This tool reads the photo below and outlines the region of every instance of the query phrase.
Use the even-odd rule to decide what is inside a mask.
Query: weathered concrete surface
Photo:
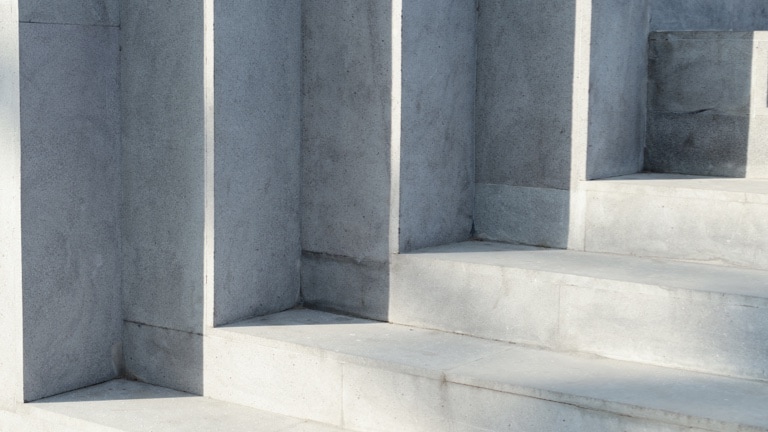
[[[122,3],[121,56],[121,92],[123,187],[123,286],[126,320],[192,332],[202,331],[203,267],[203,45],[203,16],[202,3],[176,0],[172,9],[161,3],[142,0],[129,0]]]
[[[567,190],[570,186],[571,168],[571,136],[574,57],[575,1],[561,0],[551,2],[480,0],[477,27],[477,93],[475,105],[476,130],[475,201],[474,223],[477,236],[486,239],[563,247],[567,241],[568,215],[563,219],[561,209],[568,208]],[[549,202],[542,212],[529,213],[532,203]],[[551,199],[561,195],[567,196],[564,201]],[[541,218],[549,210],[555,211]]]
[[[568,189],[570,180],[570,147],[575,7],[573,0],[544,1],[528,0],[511,2],[498,0],[480,0],[477,30],[477,47],[476,154],[476,182],[484,184],[502,184],[545,188]]]
[[[692,176],[664,174],[639,174],[600,181],[587,182],[586,250],[592,251],[697,261],[734,266],[768,269],[768,247],[764,233],[768,231],[768,179],[699,178]]]
[[[3,204],[0,208],[0,303],[3,307],[0,317],[0,347],[0,382],[5,383],[0,390],[0,407],[9,407],[23,400],[23,353],[22,322],[23,318],[22,291],[21,188],[20,104],[19,45],[18,10],[16,0],[0,0],[0,10],[4,11],[0,16],[0,200]]]
[[[21,86],[21,206],[24,295],[24,398],[32,400],[102,381],[118,375],[119,371],[113,356],[121,340],[119,207],[120,193],[118,75],[118,29],[111,27],[21,23],[19,30]]]
[[[650,0],[651,14],[650,25],[652,31],[690,31],[703,30],[736,31],[768,30],[768,6],[763,0],[732,0],[728,1],[714,0],[679,0],[675,1],[661,0]]]
[[[186,334],[201,334],[203,328],[204,128],[203,3],[178,0],[163,2],[144,0],[128,0],[121,3],[121,46],[122,187],[123,308],[126,320]],[[143,342],[126,330],[126,358],[138,359],[139,364],[128,363],[127,373],[140,372],[149,377],[163,376],[168,366],[160,362],[153,362],[147,351],[135,351]],[[188,383],[200,380],[201,367],[187,367],[172,372],[183,375],[161,383],[168,387],[188,389]],[[191,353],[181,349],[170,353],[178,358]],[[187,359],[190,365],[200,365],[202,360],[193,356]]]
[[[206,358],[216,358],[221,365],[250,365],[255,357],[275,367],[272,375],[249,367],[247,382],[230,379],[214,369],[218,382],[206,383],[206,389],[217,389],[228,397],[257,406],[271,406],[292,412],[285,414],[328,418],[358,430],[465,430],[469,429],[524,430],[564,430],[698,431],[702,429],[730,431],[767,428],[768,420],[764,407],[768,400],[768,391],[762,383],[599,358],[563,354],[452,334],[303,310],[295,310],[216,329],[206,337],[216,342],[206,345]],[[270,385],[279,376],[281,385]],[[309,406],[323,411],[307,411]],[[316,373],[305,373],[310,366]]]
[[[300,173],[301,10],[299,1],[275,1],[246,2],[235,0],[220,0],[215,3],[214,20],[216,26],[214,51],[215,149],[215,256],[214,325],[287,309],[296,304],[299,295],[300,227],[299,195]]]
[[[639,172],[642,166],[642,151],[645,139],[647,55],[648,13],[648,0],[594,0],[592,5],[590,57],[589,118],[586,179],[602,178]]]
[[[477,184],[475,204],[475,235],[480,239],[503,240],[526,244],[559,248],[567,247],[569,224],[569,210],[570,196],[567,190],[544,188],[523,187],[495,184]]]
[[[373,1],[334,0],[302,3],[303,40],[301,196],[301,245],[305,252],[338,256],[351,261],[376,262],[380,272],[376,279],[387,278],[386,265],[389,250],[390,186],[391,40],[391,10],[387,2]],[[339,297],[355,297],[362,287],[337,284],[342,277],[325,280],[310,278],[302,280],[303,298],[322,299],[325,291]],[[328,307],[345,308],[345,304],[336,305],[328,299]],[[386,310],[377,310],[378,317]],[[354,313],[364,313],[356,310],[347,310]]]
[[[20,22],[92,25],[120,26],[120,0],[18,0]]]
[[[342,430],[331,426],[275,414],[142,383],[124,380],[115,380],[106,383],[45,399],[39,402],[20,407],[14,412],[0,412],[0,427],[4,430],[32,430],[40,432],[98,432],[111,431],[142,432],[150,430],[160,432],[204,432],[214,430],[223,430],[235,432],[249,432],[254,430],[296,432],[330,432]]]
[[[649,43],[649,107],[648,140],[645,152],[645,169],[649,171],[719,176],[745,177],[748,164],[760,165],[761,161],[748,160],[749,146],[768,146],[765,138],[750,135],[750,116],[754,34],[747,32],[666,32],[650,34]]]
[[[402,19],[402,97],[400,157],[400,175],[399,250],[404,251],[435,245],[465,240],[469,238],[472,225],[474,152],[474,112],[476,59],[475,52],[475,39],[476,7],[474,1],[458,0],[415,0],[403,2]]]
[[[124,325],[123,334],[125,342],[124,351],[126,376],[132,379],[194,394],[202,394],[203,390],[203,335],[126,321]]]

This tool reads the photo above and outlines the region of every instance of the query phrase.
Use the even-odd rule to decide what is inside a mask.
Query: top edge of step
[[[222,430],[237,432],[253,431],[256,424],[262,430],[289,432],[342,432],[341,428],[263,411],[253,408],[203,397],[135,381],[117,379],[100,384],[20,405],[12,417],[0,415],[0,425],[15,418],[25,425],[25,430],[49,431],[106,431],[141,432],[145,431],[170,432],[188,432]]]
[[[726,431],[768,431],[768,386],[763,382],[746,380],[577,354],[557,352],[443,332],[343,316],[305,309],[298,309],[257,318],[214,329],[212,336],[243,341],[253,340],[257,346],[269,346],[272,339],[283,350],[303,351],[345,363],[350,363],[439,380],[444,382],[530,397],[592,409],[693,427]]]
[[[740,296],[739,301],[755,302],[762,307],[768,307],[768,271],[756,269],[715,265],[658,258],[537,247],[486,241],[467,241],[422,249],[401,254],[394,259],[422,259],[458,262],[470,264],[520,269],[563,275],[573,278],[597,279],[629,282],[633,290],[643,286],[649,289],[674,290],[708,294],[713,293],[732,296]]]
[[[624,192],[708,199],[737,202],[763,204],[768,204],[768,178],[746,178],[712,177],[676,174],[640,173],[630,175],[580,182],[585,191],[610,192]]]

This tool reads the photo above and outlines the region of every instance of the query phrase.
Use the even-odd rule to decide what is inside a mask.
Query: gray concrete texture
[[[106,26],[120,26],[120,0],[18,0],[19,12],[19,21],[24,22]]]
[[[215,128],[215,256],[214,325],[288,309],[298,302],[300,283],[300,213],[299,209],[301,125],[300,121],[301,63],[301,2],[280,0],[252,2],[218,0],[215,4],[214,21],[216,26],[214,54]]]
[[[768,5],[762,0],[679,0],[675,1],[661,0],[649,0],[651,5],[650,27],[652,31],[694,31],[699,30],[740,31],[768,30]]]
[[[400,157],[400,179],[399,250],[404,251],[469,239],[472,224],[474,153],[474,111],[476,59],[475,52],[476,2],[463,0],[416,0],[403,2],[402,19],[402,97]]]
[[[391,13],[389,3],[380,1],[335,0],[302,2],[303,40],[301,200],[302,216],[302,248],[307,251],[340,255],[384,262],[388,254],[390,176],[391,50]]]
[[[203,324],[203,180],[204,168],[203,75],[203,6],[201,2],[128,0],[122,2],[121,46],[122,198],[123,295],[125,318],[131,321],[190,332],[201,332]]]
[[[666,174],[642,174],[601,181],[588,182],[586,217],[586,250],[593,251],[695,261],[768,270],[768,248],[764,234],[768,228],[768,182],[764,179],[701,178]]]
[[[648,139],[645,151],[645,169],[649,171],[717,176],[744,177],[748,170],[759,168],[747,166],[762,162],[748,160],[749,146],[768,146],[759,136],[750,136],[754,36],[751,32],[661,32],[651,34],[649,39],[648,114]]]
[[[120,197],[118,71],[118,29],[113,27],[21,23],[19,29],[21,86],[21,208],[24,294],[24,398],[31,400],[109,379],[119,374],[119,365],[113,357],[121,342],[119,201]]]
[[[648,0],[594,0],[592,4],[590,58],[589,115],[586,179],[602,178],[639,172],[642,166],[642,151],[645,139],[647,55],[648,13]]]
[[[514,1],[480,0],[477,27],[476,169],[476,182],[484,184],[501,184],[545,188],[568,189],[570,180],[571,119],[572,115],[575,4],[574,0],[561,0],[542,2],[534,0]]]
[[[768,395],[763,383],[587,356],[570,355],[458,335],[310,311],[296,310],[215,329],[206,338],[206,358],[212,362],[206,366],[206,389],[227,400],[236,401],[261,409],[278,410],[283,414],[320,419],[354,429],[376,431],[403,430],[564,430],[629,430],[636,431],[763,430],[768,424],[764,408]],[[223,372],[231,367],[248,370],[240,381]],[[255,358],[270,365],[270,371],[248,367]]]
[[[0,15],[0,200],[3,204],[0,208],[0,269],[0,303],[3,307],[0,317],[0,347],[0,381],[4,384],[0,390],[0,407],[9,407],[23,400],[23,350],[22,325],[23,315],[22,290],[21,187],[20,108],[20,95],[18,9],[15,0],[0,0],[0,10],[6,11]]]

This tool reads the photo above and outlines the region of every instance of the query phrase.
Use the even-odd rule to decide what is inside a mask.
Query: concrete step
[[[581,183],[586,192],[586,209],[585,250],[592,251],[666,258],[763,269],[768,269],[768,179],[757,179],[704,177],[669,174],[637,174]]]
[[[557,350],[587,352],[612,358],[746,378],[768,380],[768,352],[761,341],[768,340],[768,271],[725,267],[667,260],[542,248],[487,242],[464,242],[393,256],[389,312],[390,322],[472,335],[483,338],[535,345]]]
[[[211,397],[297,417],[304,417],[361,431],[702,431],[768,431],[768,384],[760,382],[587,356],[571,355],[461,335],[373,321],[308,310],[293,310],[211,330],[206,339],[205,393]]]
[[[204,432],[217,431],[240,432],[326,432],[343,431],[343,429],[305,420],[278,415],[247,407],[137,382],[119,379],[18,406],[14,411],[0,411],[0,431],[71,432]]]

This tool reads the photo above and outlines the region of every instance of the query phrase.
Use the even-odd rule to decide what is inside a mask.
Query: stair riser
[[[532,270],[430,259],[414,254],[393,257],[390,321],[397,323],[472,335],[478,337],[544,346],[551,349],[588,352],[619,359],[754,379],[768,380],[768,353],[758,341],[768,340],[768,302],[760,298],[664,288],[652,285]]]
[[[226,337],[210,336],[206,345],[206,396],[287,415],[319,421],[362,432],[417,431],[565,431],[608,431],[619,430],[643,432],[657,431],[674,432],[704,431],[657,421],[579,407],[566,403],[487,389],[452,381],[450,377],[415,375],[398,367],[384,368],[380,366],[351,363],[333,354],[328,355],[311,349],[268,346],[271,342],[260,341],[230,340]]]
[[[768,270],[768,207],[768,203],[750,201],[748,197],[741,200],[717,199],[702,193],[702,197],[666,195],[649,193],[640,188],[627,190],[605,191],[588,191],[586,218],[586,250],[590,251],[675,259],[761,269]]]

